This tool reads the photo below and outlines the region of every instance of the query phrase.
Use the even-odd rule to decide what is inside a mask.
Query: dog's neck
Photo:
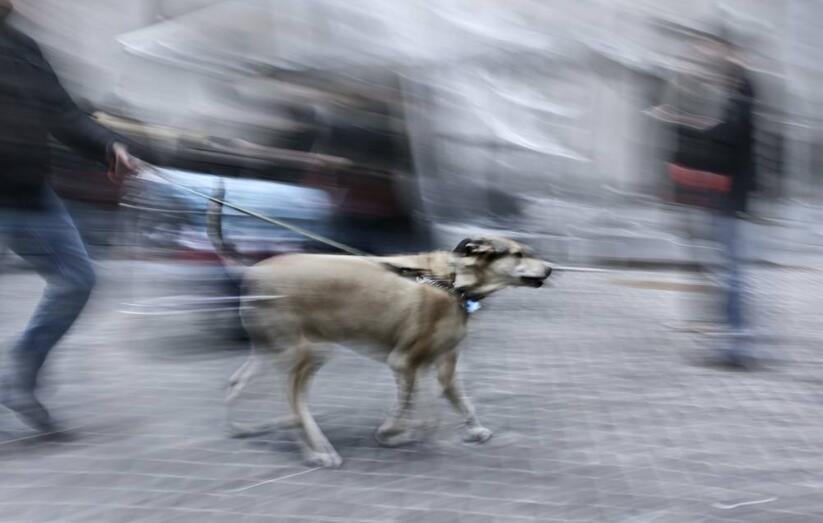
[[[458,262],[453,254],[445,251],[437,251],[422,254],[380,257],[371,258],[375,261],[383,265],[390,270],[404,276],[417,278],[422,277],[439,282],[453,288],[456,278],[458,267]]]
[[[382,257],[374,259],[390,270],[404,277],[414,278],[420,283],[434,287],[446,292],[455,298],[466,313],[471,314],[480,308],[479,301],[486,296],[473,296],[470,288],[457,287],[458,272],[463,269],[460,257],[451,252],[437,251],[435,252],[416,255]]]

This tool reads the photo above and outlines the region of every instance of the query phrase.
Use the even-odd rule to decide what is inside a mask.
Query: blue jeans
[[[713,259],[702,262],[703,270],[719,285],[721,292],[721,306],[717,311],[728,329],[729,339],[724,349],[732,356],[749,355],[751,351],[748,316],[745,309],[746,284],[744,275],[745,257],[745,230],[743,221],[733,215],[700,209],[690,209],[689,221],[693,240],[710,242],[716,255]]]
[[[725,314],[727,323],[732,332],[739,334],[746,328],[743,299],[744,288],[743,267],[745,260],[743,249],[743,225],[740,219],[733,216],[717,214],[715,218],[715,229],[719,245],[722,250],[723,262],[721,275],[723,280],[725,295]]]
[[[34,313],[24,331],[11,349],[13,375],[11,379],[15,384],[28,390],[35,389],[38,374],[50,351],[70,328],[86,305],[95,283],[95,275],[88,254],[75,225],[61,201],[49,188],[45,194],[43,208],[35,210],[0,209],[0,243],[4,243],[14,252],[29,263],[46,282],[46,287]]]

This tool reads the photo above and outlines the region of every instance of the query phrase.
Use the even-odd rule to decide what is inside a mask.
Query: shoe
[[[694,321],[685,321],[687,322],[673,323],[665,325],[672,330],[679,332],[703,334],[716,334],[724,332],[725,326],[719,323]]]
[[[5,386],[0,399],[0,404],[10,410],[24,423],[33,429],[43,433],[50,433],[56,431],[56,427],[50,415],[43,405],[38,401],[32,392],[13,387]]]
[[[753,371],[761,368],[761,364],[759,360],[751,356],[743,354],[730,352],[725,352],[708,358],[703,362],[706,366],[728,370],[749,371]]]

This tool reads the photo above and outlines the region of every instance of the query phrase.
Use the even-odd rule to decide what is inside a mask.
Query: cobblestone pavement
[[[673,333],[668,324],[679,319],[682,303],[697,296],[684,282],[689,276],[663,272],[557,273],[551,288],[508,291],[494,298],[475,316],[460,368],[484,423],[497,435],[483,446],[461,443],[457,419],[431,391],[425,395],[429,413],[441,421],[429,440],[403,449],[380,449],[371,436],[394,400],[393,382],[386,368],[344,351],[318,374],[311,402],[319,423],[345,460],[341,470],[308,469],[301,464],[291,433],[286,430],[248,439],[231,439],[224,433],[222,397],[225,380],[244,359],[243,350],[219,341],[189,315],[139,317],[118,312],[130,288],[121,277],[122,266],[105,267],[97,297],[80,324],[54,354],[43,398],[74,438],[67,441],[47,441],[31,436],[8,414],[0,411],[0,522],[44,522],[480,522],[800,522],[823,521],[823,355],[820,350],[823,272],[762,269],[755,275],[761,331],[770,334],[760,348],[778,359],[766,370],[752,373],[730,372],[695,365],[692,360],[709,350],[708,337]],[[0,275],[0,334],[9,335],[22,324],[36,298],[37,278],[27,274]],[[275,385],[265,382],[237,413],[246,419],[273,417],[283,404]],[[160,277],[137,282],[140,287],[163,286]]]

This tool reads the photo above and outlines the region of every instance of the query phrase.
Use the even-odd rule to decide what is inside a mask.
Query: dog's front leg
[[[494,433],[480,424],[470,401],[463,392],[457,379],[456,373],[457,353],[450,353],[439,361],[437,365],[437,377],[445,396],[451,404],[462,416],[466,426],[465,441],[482,443],[488,441]]]
[[[406,357],[394,354],[389,359],[389,364],[394,374],[397,386],[398,402],[394,412],[381,426],[376,432],[375,437],[380,444],[387,446],[397,446],[413,442],[418,439],[410,421],[411,414],[414,408],[416,388],[417,367],[410,365]]]

